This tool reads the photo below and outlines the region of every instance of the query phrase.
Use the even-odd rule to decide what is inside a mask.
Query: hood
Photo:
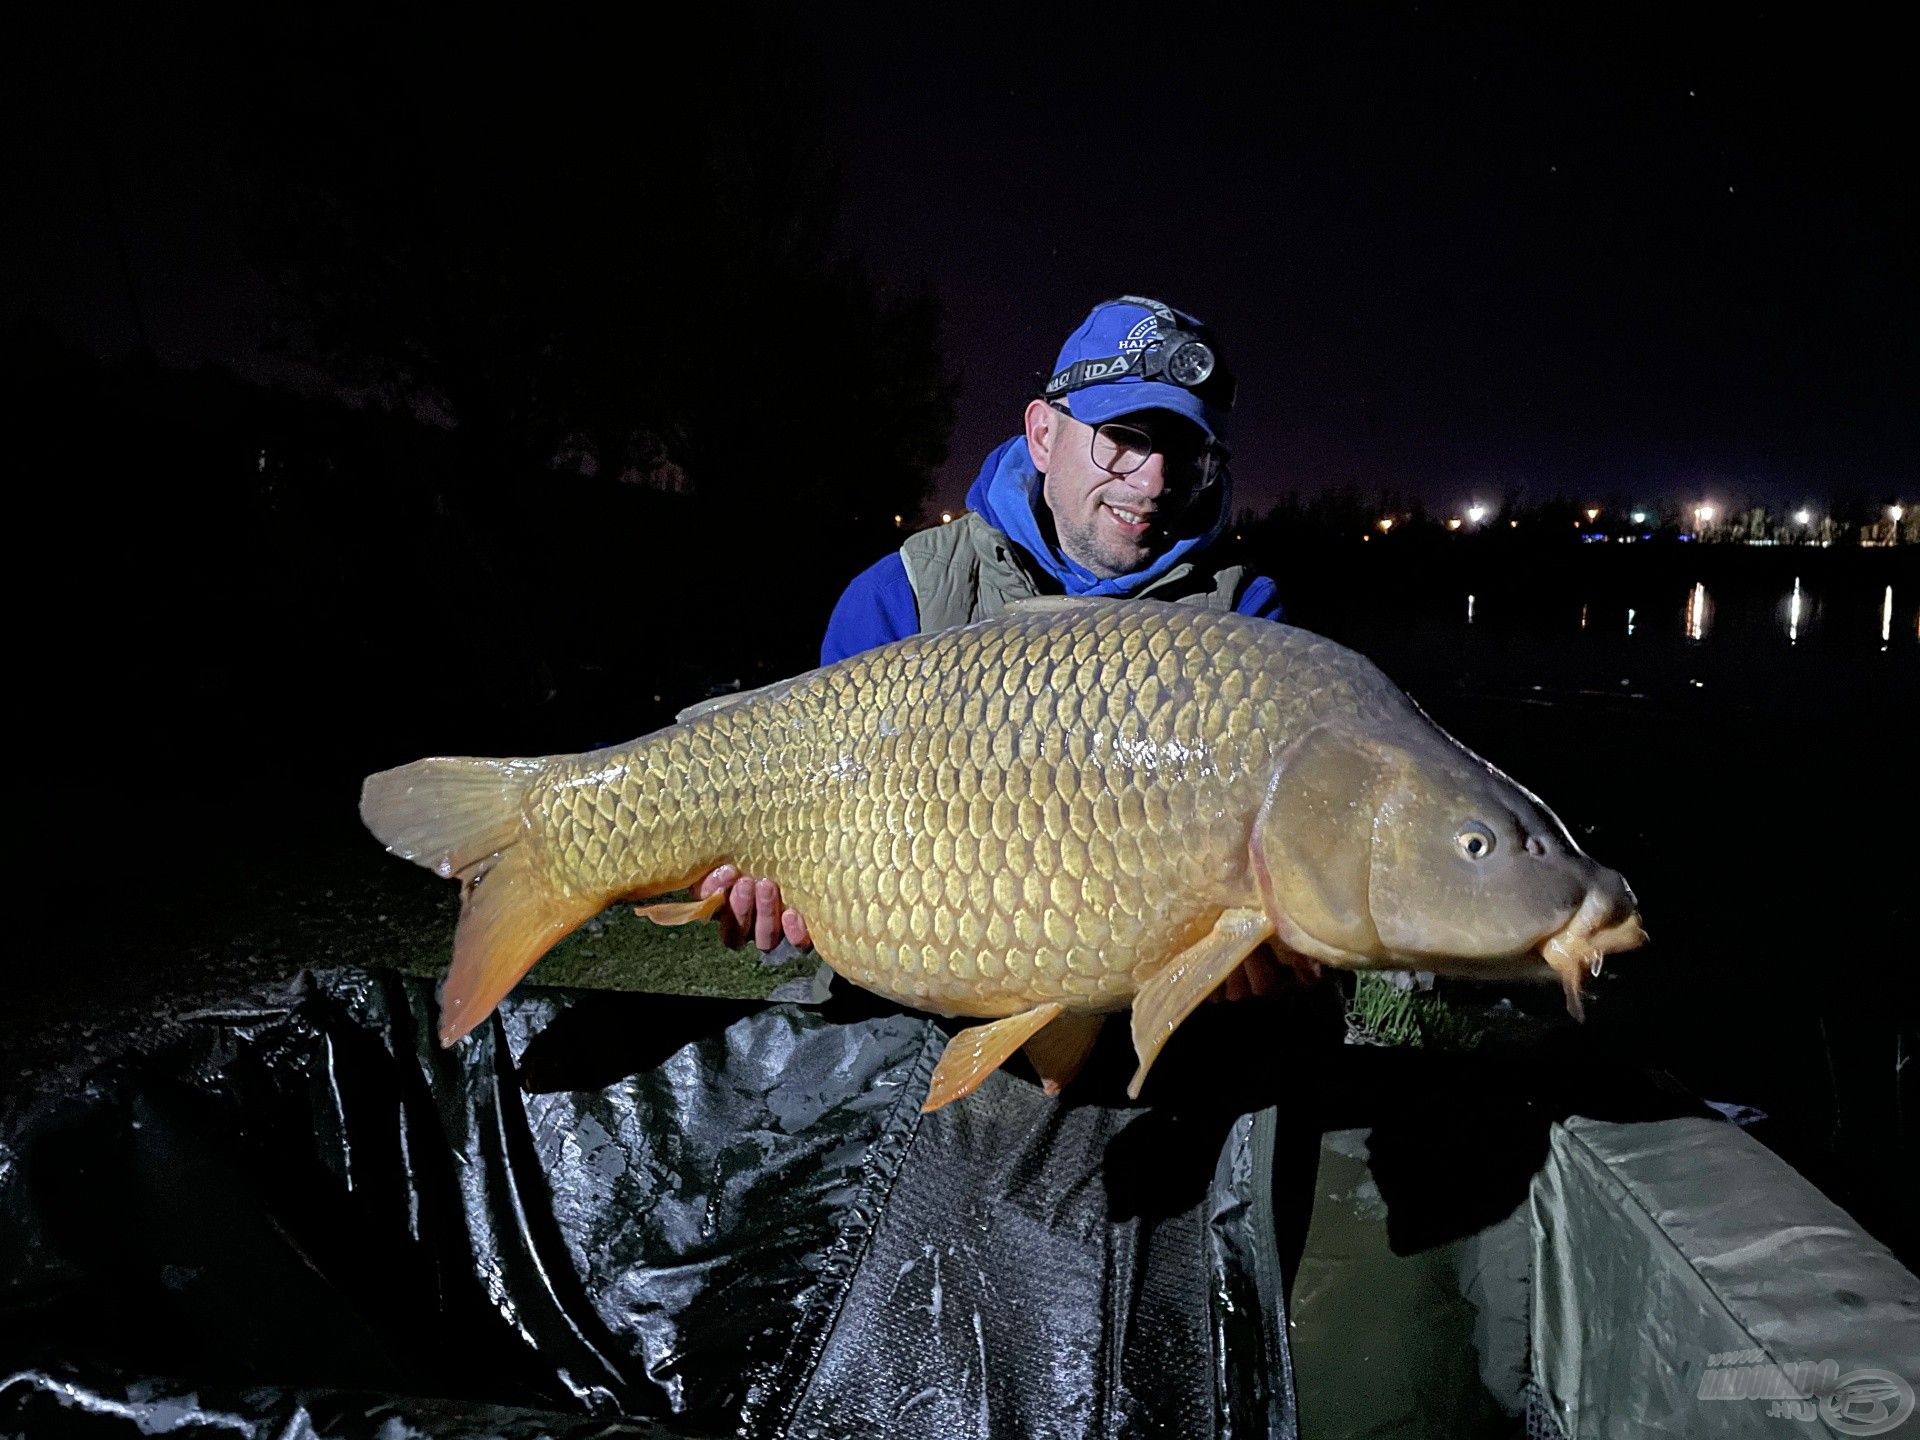
[[[1032,462],[1024,435],[1017,435],[996,448],[987,458],[967,495],[967,505],[1025,551],[1035,565],[1060,583],[1066,595],[1128,597],[1219,537],[1231,514],[1231,473],[1187,522],[1193,529],[1140,571],[1108,579],[1096,577],[1059,552],[1042,496],[1042,476]]]

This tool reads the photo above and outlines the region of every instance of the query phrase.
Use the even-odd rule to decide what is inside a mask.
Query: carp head
[[[1604,955],[1637,947],[1646,939],[1631,889],[1621,875],[1584,855],[1562,824],[1539,799],[1414,712],[1406,731],[1384,740],[1329,724],[1312,730],[1285,751],[1255,831],[1252,854],[1265,906],[1282,943],[1303,955],[1344,968],[1421,970],[1475,979],[1558,978],[1574,1017],[1582,1017],[1581,990],[1586,977],[1599,975]]]

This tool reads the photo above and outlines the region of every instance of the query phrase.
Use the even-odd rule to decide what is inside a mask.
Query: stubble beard
[[[1134,548],[1098,534],[1099,517],[1097,509],[1093,520],[1087,525],[1062,523],[1056,518],[1057,537],[1061,550],[1067,557],[1100,579],[1110,579],[1137,572],[1151,562],[1153,555],[1151,548]]]

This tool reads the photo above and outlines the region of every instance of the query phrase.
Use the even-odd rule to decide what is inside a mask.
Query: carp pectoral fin
[[[1079,1072],[1095,1045],[1106,1017],[1101,1014],[1068,1014],[1049,1024],[1024,1045],[1026,1056],[1041,1079],[1043,1090],[1050,1095],[1058,1094]]]
[[[709,919],[726,903],[728,892],[724,889],[700,901],[663,903],[635,907],[635,914],[661,926],[676,926]]]
[[[515,845],[462,871],[462,907],[456,930],[452,965],[441,989],[438,1039],[448,1047],[481,1023],[500,1001],[553,945],[594,915],[601,907],[598,901],[562,896],[533,865],[525,846]]]
[[[1261,909],[1235,908],[1223,911],[1208,934],[1169,961],[1142,986],[1133,1003],[1131,1029],[1139,1066],[1128,1088],[1128,1096],[1137,1100],[1145,1077],[1166,1042],[1178,1025],[1245,959],[1274,933],[1273,923]]]
[[[1062,1013],[1063,1006],[1056,1002],[1049,1002],[1015,1016],[965,1029],[951,1038],[936,1067],[921,1113],[929,1113],[969,1094],[1039,1030]]]

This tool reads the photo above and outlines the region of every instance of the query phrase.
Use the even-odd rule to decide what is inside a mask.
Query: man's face
[[[1061,551],[1085,569],[1103,579],[1140,571],[1177,538],[1193,482],[1191,462],[1206,438],[1192,421],[1168,411],[1148,410],[1117,417],[1116,423],[1148,434],[1154,442],[1151,456],[1133,473],[1116,476],[1094,462],[1093,428],[1039,400],[1027,410],[1027,437],[1033,462],[1044,474],[1043,496],[1053,518]]]

